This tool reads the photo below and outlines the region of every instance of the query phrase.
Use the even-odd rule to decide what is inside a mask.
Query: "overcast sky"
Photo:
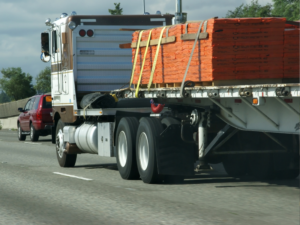
[[[53,0],[49,1],[35,0],[0,0],[0,69],[11,67],[21,67],[23,71],[30,74],[35,78],[41,70],[50,65],[50,63],[43,63],[40,59],[40,33],[47,29],[44,22],[47,17],[53,20],[58,17],[63,11],[69,14],[73,11],[76,11],[78,15],[108,15],[108,9],[114,9],[113,2],[120,2],[123,9],[123,14],[143,14],[143,0],[117,0],[113,1],[103,0]],[[195,20],[206,19],[217,16],[224,17],[228,10],[232,10],[243,3],[250,3],[252,0],[183,0],[183,11],[188,13],[188,20]],[[146,4],[146,11],[153,15],[158,9],[163,13],[175,13],[175,0],[145,0]],[[260,4],[264,5],[268,3],[272,3],[272,0],[259,0]],[[0,77],[3,75],[0,72]]]

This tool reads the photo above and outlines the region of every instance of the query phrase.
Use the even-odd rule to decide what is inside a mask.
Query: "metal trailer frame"
[[[185,97],[181,97],[180,92],[180,88],[166,88],[140,89],[140,97],[151,99],[155,99],[159,102],[175,105],[179,105],[210,110],[217,106],[219,109],[218,117],[228,124],[240,130],[276,133],[293,134],[299,134],[300,104],[300,83],[295,83],[291,84],[275,84],[253,85],[216,86],[185,87]],[[94,116],[115,115],[116,111],[121,111],[143,113],[151,113],[151,108],[113,109],[106,109],[88,109],[84,110],[78,109],[74,109],[74,116]],[[135,98],[135,89],[126,88],[112,91],[120,98]],[[257,104],[252,104],[253,98],[257,99]]]

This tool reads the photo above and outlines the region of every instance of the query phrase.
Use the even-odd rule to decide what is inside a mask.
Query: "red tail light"
[[[82,30],[79,31],[79,35],[82,37],[84,37],[86,35],[86,31],[82,29]]]
[[[41,110],[38,110],[36,114],[36,119],[38,120],[42,120],[42,114]]]
[[[94,35],[94,31],[92,30],[88,30],[87,32],[87,36],[92,37]]]

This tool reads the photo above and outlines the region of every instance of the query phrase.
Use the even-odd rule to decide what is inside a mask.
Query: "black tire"
[[[39,138],[39,137],[38,130],[37,132],[32,124],[30,124],[30,140],[33,142],[37,142]]]
[[[65,145],[64,144],[63,142],[62,145],[61,144],[61,140],[62,140],[59,135],[59,132],[63,132],[63,128],[65,125],[59,118],[56,129],[56,153],[58,162],[61,167],[74,167],[76,162],[77,156],[77,154],[67,154],[64,152],[60,151],[62,147],[60,147]]]
[[[159,183],[163,180],[163,176],[158,174],[157,166],[156,153],[155,151],[156,141],[155,137],[159,135],[163,130],[162,123],[161,125],[160,121],[154,118],[141,118],[137,133],[136,144],[137,163],[140,176],[144,183],[152,184],[153,183]],[[148,157],[141,156],[141,154],[145,153],[148,147]]]
[[[123,179],[127,180],[138,179],[139,177],[139,173],[137,168],[136,155],[136,147],[135,145],[136,141],[136,137],[138,126],[138,122],[137,118],[131,117],[121,119],[117,129],[116,136],[116,150],[117,166],[120,174]]]
[[[19,123],[18,124],[18,137],[19,141],[25,141],[26,139],[26,135],[22,134],[23,131],[22,130]]]

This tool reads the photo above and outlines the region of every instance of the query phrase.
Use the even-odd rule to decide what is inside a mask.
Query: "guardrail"
[[[0,117],[1,119],[17,116],[21,113],[18,110],[18,108],[24,108],[24,107],[26,103],[29,99],[30,98],[25,98],[27,99],[24,99],[7,103],[0,104]]]

